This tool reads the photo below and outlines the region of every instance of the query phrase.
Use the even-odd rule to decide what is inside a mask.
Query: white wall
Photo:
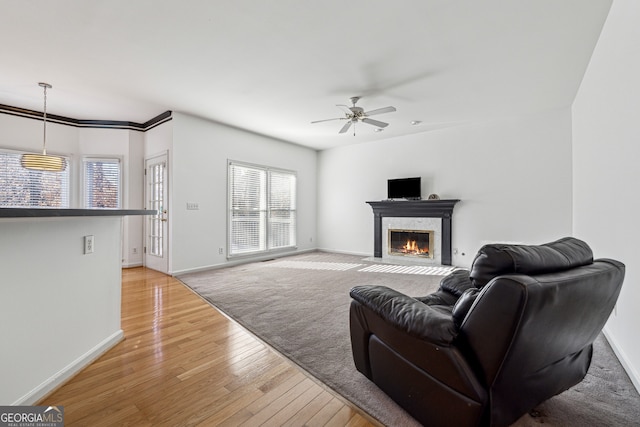
[[[469,266],[477,250],[485,243],[501,241],[506,242],[543,243],[571,234],[572,203],[571,138],[571,116],[568,108],[522,117],[511,118],[447,129],[365,144],[349,145],[320,152],[318,164],[318,223],[319,247],[326,250],[371,256],[373,252],[373,213],[366,201],[386,199],[386,179],[416,176],[422,176],[422,195],[424,199],[431,193],[438,193],[442,199],[460,199],[454,210],[452,227],[453,248],[458,248],[459,254],[453,256],[453,265]]]
[[[0,219],[0,343],[0,405],[33,404],[120,340],[121,271],[120,267],[121,217]],[[94,235],[95,252],[91,254],[83,254],[85,235]]]
[[[143,163],[150,159],[166,155],[168,179],[169,179],[167,200],[165,203],[165,210],[169,210],[168,215],[164,216],[169,219],[166,240],[168,250],[166,267],[157,268],[165,273],[169,273],[171,269],[172,252],[170,248],[173,241],[172,231],[173,215],[171,208],[171,202],[173,195],[172,183],[173,169],[173,161],[171,157],[173,152],[173,119],[155,127],[145,132],[144,139],[144,159]],[[145,234],[147,232],[143,227],[143,248],[150,242]],[[146,198],[142,203],[146,205]],[[144,194],[146,189],[142,189]]]
[[[7,114],[0,114],[0,148],[12,149],[36,152],[41,152],[43,143],[43,122],[39,120],[9,115]],[[49,154],[66,155],[74,155],[78,148],[79,137],[78,128],[70,126],[47,122],[47,151]]]
[[[129,137],[128,155],[124,156],[123,169],[123,209],[144,209],[144,133],[136,131],[128,131]],[[123,220],[123,247],[122,251],[123,265],[125,267],[141,266],[143,262],[144,216],[126,216]]]
[[[297,233],[298,251],[313,249],[316,245],[316,169],[317,154],[314,150],[226,126],[188,115],[174,112],[170,127],[166,124],[159,126],[155,134],[148,132],[146,149],[148,158],[151,153],[169,149],[170,199],[170,273],[174,274],[229,264],[226,256],[227,248],[227,160],[235,160],[297,171],[297,214],[298,222]],[[199,210],[186,210],[186,202],[199,204]],[[168,132],[172,133],[171,141],[167,142]],[[218,253],[219,248],[223,248],[223,254]]]
[[[640,273],[640,260],[637,255],[640,238],[638,184],[640,180],[640,119],[640,57],[638,47],[640,36],[640,3],[636,0],[615,0],[573,106],[574,212],[574,234],[590,243],[596,256],[614,258],[626,263],[626,276],[617,306],[605,329],[608,338],[637,388],[640,390],[640,342],[637,335],[637,327],[640,323]]]
[[[123,129],[86,128],[78,130],[79,136],[78,160],[74,165],[80,175],[82,172],[82,166],[81,162],[83,157],[112,158],[119,158],[121,162],[122,197],[121,204],[122,209],[143,209],[144,139],[142,132]],[[130,216],[124,218],[123,226],[122,261],[124,267],[142,266],[142,238],[143,216]],[[82,194],[84,190],[81,185],[76,185],[78,207],[82,207],[83,199]],[[74,182],[83,182],[81,178]]]
[[[161,155],[171,151],[173,144],[173,121],[171,120],[158,125],[144,133],[144,158],[146,159]],[[174,112],[171,117],[175,116]]]
[[[142,132],[118,129],[103,129],[83,128],[47,122],[47,153],[70,156],[70,207],[75,208],[82,208],[82,160],[84,156],[95,157],[105,156],[121,158],[122,163],[123,198],[122,207],[126,209],[137,209],[142,207],[144,142]],[[42,121],[28,118],[0,114],[0,149],[38,152],[42,151],[43,126]],[[142,217],[125,218],[123,245],[123,266],[142,265],[141,251],[137,250],[138,254],[133,254],[131,248],[142,248]]]
[[[34,152],[42,153],[43,137],[43,122],[39,120],[2,114],[0,114],[0,149]],[[79,168],[80,156],[78,152],[80,135],[77,128],[48,122],[47,127],[47,154],[70,156],[70,181],[74,183],[79,181]],[[69,203],[72,208],[78,207],[80,202],[78,188],[72,186]]]

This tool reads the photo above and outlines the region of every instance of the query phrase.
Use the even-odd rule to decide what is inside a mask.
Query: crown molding
[[[47,114],[47,122],[82,128],[124,129],[125,129],[145,132],[165,122],[172,120],[172,111],[166,111],[144,123],[140,123],[125,121],[99,120],[80,120],[57,115]],[[43,120],[44,115],[42,112],[0,104],[0,114],[4,114],[33,119],[38,120]]]

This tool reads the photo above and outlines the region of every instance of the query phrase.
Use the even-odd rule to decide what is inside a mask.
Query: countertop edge
[[[156,215],[156,210],[132,209],[68,209],[46,208],[0,208],[0,218],[32,218],[55,217],[77,217],[100,216],[124,216],[147,215]]]

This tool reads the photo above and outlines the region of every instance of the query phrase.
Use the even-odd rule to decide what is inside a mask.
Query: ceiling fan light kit
[[[385,107],[368,111],[364,111],[363,107],[356,106],[356,104],[360,98],[360,97],[355,96],[350,98],[352,105],[351,107],[340,104],[336,105],[339,107],[344,107],[349,111],[345,112],[345,117],[344,117],[313,121],[310,123],[316,123],[335,120],[347,120],[344,126],[340,129],[338,133],[346,133],[353,124],[354,128],[354,132],[353,134],[355,137],[355,123],[360,122],[365,123],[377,127],[376,132],[380,132],[384,128],[388,126],[388,123],[369,118],[369,116],[391,112],[395,112],[396,108],[392,106]]]

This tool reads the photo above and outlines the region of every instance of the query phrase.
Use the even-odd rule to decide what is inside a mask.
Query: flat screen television
[[[411,177],[413,178],[389,179],[388,182],[388,199],[400,199],[421,200],[421,177]]]

